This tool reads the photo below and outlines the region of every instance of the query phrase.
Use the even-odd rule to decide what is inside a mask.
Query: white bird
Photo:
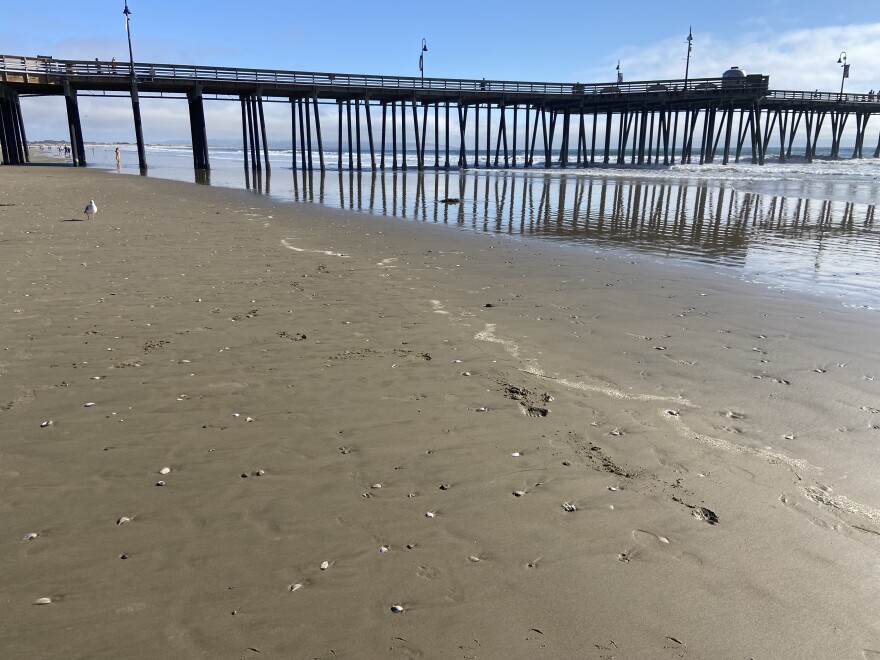
[[[89,220],[93,219],[93,217],[97,212],[97,207],[94,200],[90,200],[89,204],[85,208],[83,213],[87,214]]]

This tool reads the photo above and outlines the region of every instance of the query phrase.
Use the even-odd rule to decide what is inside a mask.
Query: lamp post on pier
[[[692,29],[693,28],[689,27],[689,32],[688,36],[686,40],[688,44],[686,62],[686,68],[684,82],[685,90],[687,87],[687,83],[689,75],[689,64],[691,56],[692,44],[693,38],[692,33]]]
[[[841,98],[843,93],[845,79],[849,77],[849,69],[850,65],[847,62],[847,53],[844,51],[840,53],[837,63],[841,65],[842,69],[842,74],[841,81],[840,92]]]
[[[139,103],[139,97],[133,59],[133,55],[130,30],[130,18],[131,12],[128,7],[127,0],[125,0],[123,12],[125,16],[126,29],[130,59],[131,95],[133,116],[138,155],[139,167],[141,175],[146,175],[147,171],[147,166],[140,108]]]
[[[419,59],[419,68],[421,76],[422,85],[424,85],[424,53],[428,51],[425,38],[423,38],[421,42],[421,49]]]
[[[123,12],[125,16],[127,38],[128,42],[128,46],[130,58],[130,74],[133,78],[134,76],[133,55],[131,39],[130,28],[130,20],[129,20],[131,13],[129,9],[127,4],[127,0],[125,0],[125,4]]]

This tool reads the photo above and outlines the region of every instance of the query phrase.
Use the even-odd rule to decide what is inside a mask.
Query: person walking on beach
[[[118,146],[115,150],[115,159],[118,167],[120,164],[120,152]]]

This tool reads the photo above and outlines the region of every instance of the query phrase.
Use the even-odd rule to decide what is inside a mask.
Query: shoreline
[[[0,242],[8,257],[0,329],[0,420],[4,429],[3,500],[7,523],[2,594],[7,607],[0,647],[27,657],[233,656],[356,657],[606,657],[851,657],[879,648],[871,572],[880,542],[880,504],[874,486],[880,337],[871,312],[837,307],[804,295],[763,289],[704,270],[696,272],[484,234],[478,236],[316,206],[292,205],[230,189],[38,165],[1,169]],[[100,208],[95,220],[71,222],[91,196]]]

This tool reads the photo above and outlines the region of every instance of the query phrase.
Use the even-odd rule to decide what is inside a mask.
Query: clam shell
[[[329,568],[330,564],[328,561],[323,561],[320,566],[321,571],[322,570],[325,570]]]
[[[123,524],[131,521],[131,518],[126,516],[121,516],[116,522],[117,525],[121,525]]]
[[[402,613],[405,611],[403,607],[399,605],[392,605],[390,609],[393,614]]]
[[[22,540],[27,541],[33,540],[37,538],[39,534],[31,532],[33,533],[31,533],[26,534],[23,538],[22,536]]]
[[[48,597],[42,597],[37,599],[32,603],[35,605],[45,605],[50,604],[52,603],[52,599]]]
[[[169,474],[172,471],[171,468],[166,466],[167,467],[162,467],[158,472],[163,475]]]

